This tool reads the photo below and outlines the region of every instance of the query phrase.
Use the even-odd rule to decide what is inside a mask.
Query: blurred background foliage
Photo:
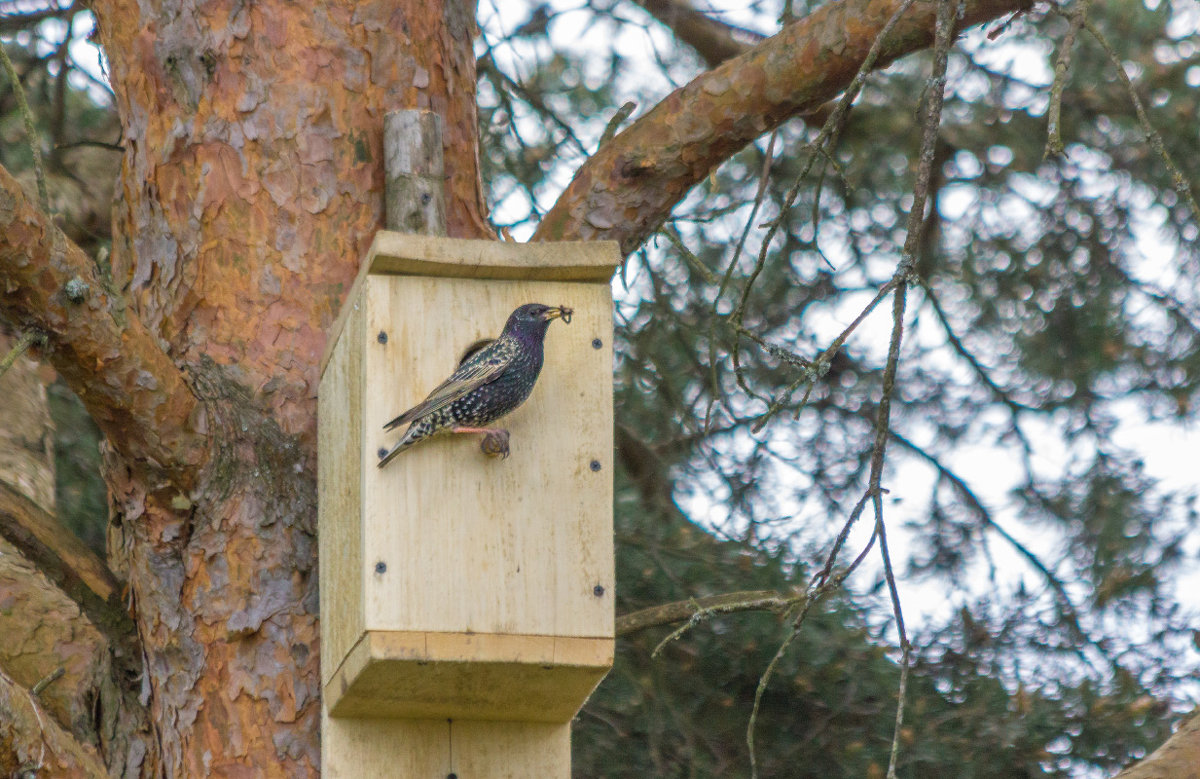
[[[1197,700],[1195,597],[1195,485],[1163,473],[1162,429],[1193,429],[1200,369],[1199,224],[1187,198],[1147,139],[1127,90],[1103,46],[1085,30],[1076,38],[1062,96],[1063,155],[1045,155],[1050,86],[1071,7],[1038,4],[1028,13],[965,34],[952,53],[929,209],[916,262],[920,283],[910,294],[884,480],[886,516],[914,658],[898,762],[902,777],[1104,776],[1155,748]],[[829,108],[793,121],[739,153],[694,190],[653,240],[629,258],[615,283],[616,325],[618,613],[734,591],[773,590],[789,597],[806,592],[866,484],[890,325],[886,304],[861,326],[819,377],[804,370],[893,274],[903,245],[931,55],[925,53],[874,74],[842,126],[832,158],[798,178]],[[481,0],[478,47],[482,169],[496,224],[524,239],[628,100],[641,115],[671,90],[821,3],[586,0],[548,4]],[[617,665],[575,722],[575,774],[581,777],[699,777],[748,774],[747,726],[761,676],[789,635],[795,614],[745,613],[711,617],[651,654],[676,625],[643,629],[620,638]],[[815,603],[766,684],[755,732],[760,776],[884,776],[892,743],[899,674],[896,625],[875,548],[842,589]],[[104,266],[119,135],[97,69],[63,39],[87,34],[83,7],[0,1],[1,25],[43,133],[60,221]],[[1162,1],[1092,4],[1089,18],[1111,44],[1186,182],[1199,183],[1200,4]],[[68,391],[54,385],[60,512],[91,544],[102,549],[105,512],[95,430]],[[15,173],[28,167],[8,82],[0,93],[0,161]],[[867,517],[851,532],[839,571],[867,545],[873,522]],[[712,34],[707,45],[683,29],[698,9]],[[744,296],[746,336],[730,326],[730,313]],[[781,225],[765,249],[766,223]]]

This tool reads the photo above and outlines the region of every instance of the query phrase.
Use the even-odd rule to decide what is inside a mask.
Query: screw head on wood
[[[596,460],[592,460],[589,465],[591,471],[596,472],[600,471],[602,467],[600,461]]]
[[[387,344],[388,340],[388,336],[386,332],[381,330],[377,336],[377,342],[381,344]]]
[[[387,563],[383,561],[379,561],[375,563],[374,570],[376,574],[382,574],[386,572],[387,568]]]
[[[597,337],[592,339],[591,344],[594,349],[598,350],[602,348],[603,344],[603,340]]]
[[[593,589],[593,594],[597,597],[602,597],[605,592],[605,588],[601,585],[597,584]]]

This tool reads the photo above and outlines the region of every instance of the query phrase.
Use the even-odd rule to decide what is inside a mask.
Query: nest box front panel
[[[608,285],[592,283],[490,280],[373,274],[365,285],[363,436],[363,586],[366,630],[462,632],[611,638],[613,626],[612,469],[612,304]],[[390,447],[405,430],[383,431],[383,424],[419,402],[452,373],[470,347],[499,335],[511,311],[530,301],[574,309],[571,323],[553,319],[546,334],[544,367],[530,397],[515,411],[492,425],[510,431],[510,457],[502,460],[483,455],[478,434],[439,435],[404,451],[383,469],[375,467],[379,450]]]

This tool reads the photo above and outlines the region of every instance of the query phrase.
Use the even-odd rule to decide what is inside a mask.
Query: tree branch
[[[92,748],[81,743],[56,723],[42,708],[32,694],[0,671],[0,775],[9,776],[37,775],[43,772],[50,776],[93,777],[100,779],[108,777],[107,770]]]
[[[100,727],[95,710],[97,705],[111,706],[111,691],[120,680],[128,680],[136,669],[130,661],[119,667],[122,674],[113,674],[111,644],[73,602],[12,545],[0,538],[0,602],[5,603],[0,612],[0,666],[17,684],[31,689],[40,706],[73,735],[91,744],[97,740]],[[136,692],[131,689],[127,691],[136,709]]]
[[[692,618],[699,614],[713,615],[749,611],[770,611],[774,613],[782,613],[807,597],[803,593],[787,598],[772,590],[736,592],[663,604],[622,615],[616,619],[615,632],[618,637],[628,635],[647,628],[666,625]]]
[[[1121,772],[1113,779],[1165,779],[1169,777],[1197,777],[1197,766],[1200,766],[1200,717],[1194,712],[1180,726],[1174,734],[1156,750],[1145,758]]]
[[[90,621],[116,646],[126,647],[136,638],[133,622],[124,608],[118,583],[110,570],[72,533],[43,511],[36,503],[7,484],[0,483],[0,536],[10,543],[73,601],[77,604]]]
[[[631,253],[660,225],[691,187],[752,140],[794,116],[817,107],[841,91],[852,80],[880,30],[894,12],[900,0],[841,0],[825,5],[749,51],[704,74],[674,92],[586,161],[535,232],[534,240],[618,240],[625,254]],[[876,67],[881,69],[900,57],[928,46],[933,42],[936,3],[917,2],[889,34]],[[968,0],[958,26],[960,30],[1028,7],[1032,0]]]
[[[49,201],[44,167],[41,154],[41,138],[36,126],[35,121],[27,101],[21,80],[5,48],[0,45],[0,61],[11,84],[12,90],[17,103],[18,111],[22,117],[32,160],[39,196],[39,201],[43,210],[49,211]]]
[[[697,10],[684,0],[634,0],[641,7],[672,32],[676,38],[694,49],[705,61],[710,68],[716,67],[724,61],[743,54],[764,37],[757,33],[728,25]]]
[[[155,339],[129,311],[98,272],[95,264],[37,209],[28,200],[15,178],[0,166],[0,284],[7,292],[0,301],[0,313],[21,329],[40,331],[48,340],[42,354],[75,391],[114,449],[127,459],[159,470],[176,490],[187,492],[194,480],[196,470],[205,458],[206,441],[195,432],[192,419],[199,406],[182,375]]]
[[[75,4],[62,8],[56,7],[23,14],[7,14],[0,18],[0,34],[9,34],[29,30],[47,19],[62,18],[75,13]]]

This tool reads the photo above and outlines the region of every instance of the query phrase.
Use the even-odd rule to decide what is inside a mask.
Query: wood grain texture
[[[360,638],[364,630],[361,579],[363,553],[361,528],[363,465],[359,456],[362,446],[363,353],[361,349],[344,348],[337,351],[322,382],[318,400],[318,536],[319,540],[322,659],[322,684],[326,683],[343,658]],[[344,334],[347,343],[362,343],[366,313],[360,301],[352,296],[346,304],[348,315]]]
[[[607,281],[619,260],[615,245],[515,245],[380,232],[332,332],[319,397],[320,550],[322,554],[323,682],[325,705],[338,722],[367,717],[549,721],[567,723],[611,666],[613,649],[612,450],[612,300]],[[480,436],[444,436],[417,445],[380,470],[378,453],[404,432],[382,430],[385,422],[420,400],[454,370],[468,346],[498,334],[513,309],[528,302],[570,306],[576,313],[570,324],[554,321],[546,336],[545,363],[530,400],[499,423],[511,432],[511,457],[496,461],[479,453]]]
[[[570,724],[552,725],[537,723],[455,722],[451,726],[452,747],[451,772],[462,779],[550,779],[555,776],[565,779],[570,776]]]
[[[616,243],[606,241],[521,243],[438,238],[383,231],[376,234],[369,257],[370,273],[400,273],[425,276],[608,283],[620,258]]]
[[[430,722],[478,720],[475,765],[491,763],[491,776],[569,776],[569,721],[612,664],[614,575],[612,542],[613,456],[611,274],[619,260],[615,244],[519,245],[379,233],[330,337],[320,391],[320,522],[326,767],[337,775],[371,776],[374,749],[386,775],[428,775],[421,749],[438,749]],[[481,454],[478,435],[437,437],[412,448],[382,470],[377,455],[404,431],[384,432],[383,423],[418,402],[454,370],[468,346],[498,335],[511,311],[528,301],[574,308],[572,323],[554,321],[547,335],[543,372],[529,400],[499,424],[511,431],[511,457],[496,461]],[[390,768],[401,741],[414,751],[402,768]],[[528,731],[509,727],[512,721],[560,723]],[[364,721],[388,717],[395,730]]]
[[[606,638],[573,638],[550,636],[502,636],[481,634],[368,631],[325,685],[325,699],[335,717],[396,717],[568,723],[607,672],[613,662],[614,642]]]
[[[572,281],[607,285],[621,260],[617,243],[610,241],[548,242],[523,244],[435,237],[381,230],[376,235],[346,300],[354,300],[369,275],[388,274],[420,275],[432,278],[466,278],[546,281]],[[327,343],[321,362],[321,374],[325,371],[330,356],[339,340],[350,305],[345,305],[329,331]]]
[[[450,772],[450,723],[444,720],[403,720],[335,718],[323,710],[322,725],[322,776],[328,779],[446,779]]]
[[[364,468],[364,599],[366,629],[611,637],[613,574],[611,515],[612,496],[611,303],[607,286],[563,283],[372,276],[366,292],[367,321]],[[543,372],[528,402],[498,424],[511,431],[512,456],[501,461],[481,455],[478,436],[444,436],[419,444],[382,470],[374,467],[379,449],[393,442],[403,430],[385,434],[381,427],[398,412],[413,406],[455,369],[465,349],[482,338],[497,336],[511,310],[528,301],[571,306],[576,312],[571,325],[553,322],[547,336]]]
[[[332,718],[325,714],[323,721],[323,776],[338,779],[444,779],[451,775],[466,779],[546,779],[570,776],[570,725],[566,724],[397,719]]]

